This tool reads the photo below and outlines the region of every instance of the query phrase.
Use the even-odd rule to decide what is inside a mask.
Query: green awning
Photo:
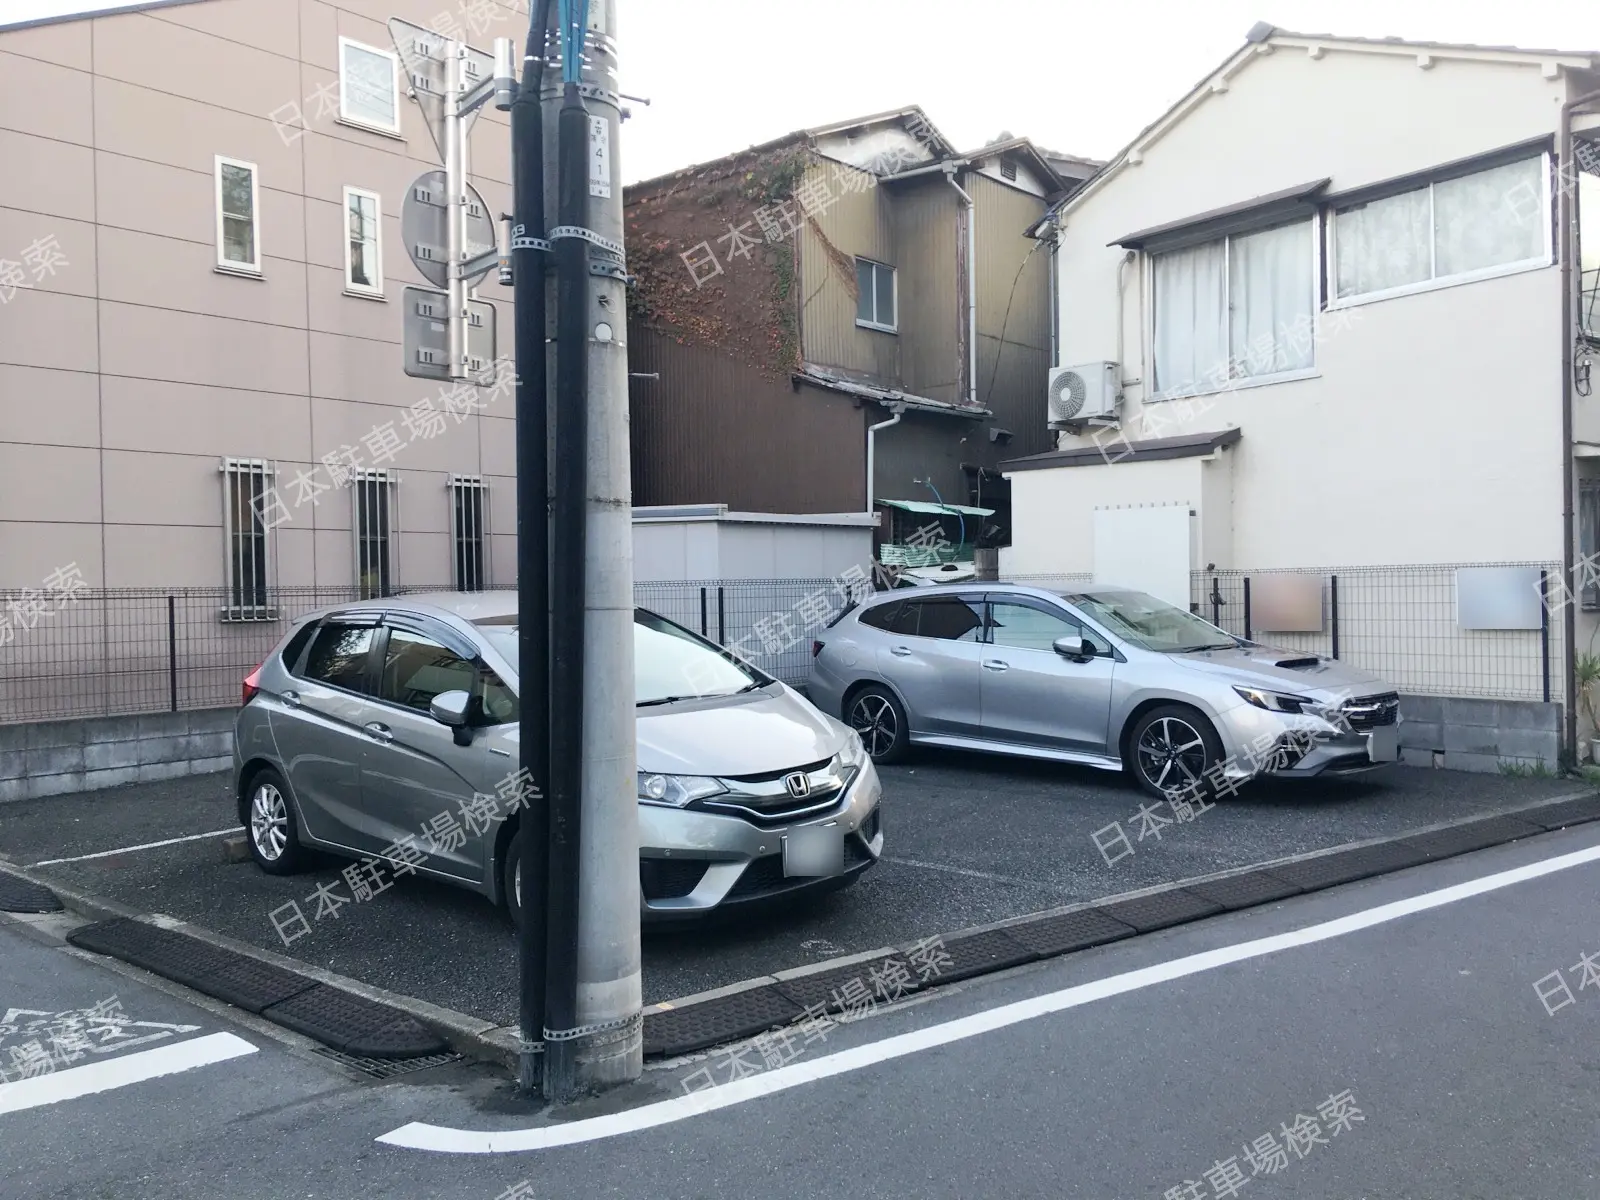
[[[909,512],[926,514],[976,516],[992,516],[995,510],[976,507],[921,501],[895,500],[879,498],[876,503]]]

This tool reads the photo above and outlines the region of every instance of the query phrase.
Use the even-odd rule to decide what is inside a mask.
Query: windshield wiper
[[[636,707],[663,705],[693,699],[703,698],[698,696],[680,696],[674,695],[636,702]]]
[[[727,694],[732,695],[745,694],[767,686],[767,683],[760,681],[752,681],[752,682],[734,692]]]
[[[1191,646],[1173,648],[1167,653],[1181,654],[1235,648],[1237,643],[1210,643]]]

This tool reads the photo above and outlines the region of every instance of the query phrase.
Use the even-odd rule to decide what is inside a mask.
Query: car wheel
[[[892,763],[902,760],[906,755],[909,742],[907,721],[903,707],[893,693],[882,687],[874,685],[862,689],[851,698],[845,720],[856,730],[873,763]]]
[[[305,853],[299,841],[296,820],[287,785],[277,771],[267,767],[255,774],[250,782],[247,839],[252,856],[261,870],[274,875],[289,875],[303,867]]]
[[[505,906],[514,926],[521,929],[523,915],[520,899],[522,836],[520,827],[509,843],[501,867],[502,892]]]
[[[1129,738],[1130,768],[1145,791],[1165,798],[1195,788],[1205,788],[1205,773],[1223,759],[1221,742],[1210,722],[1196,709],[1183,705],[1163,705],[1146,712],[1136,724]]]

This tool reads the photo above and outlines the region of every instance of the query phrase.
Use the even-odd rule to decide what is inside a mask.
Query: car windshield
[[[1119,591],[1065,594],[1065,599],[1121,637],[1146,650],[1161,653],[1177,653],[1235,647],[1237,640],[1195,615],[1141,592]]]
[[[756,689],[769,681],[719,649],[675,624],[644,610],[636,610],[634,626],[635,688],[636,704],[641,706],[697,697],[728,695]],[[487,624],[478,626],[483,636],[514,665],[518,664],[517,628],[516,624]]]

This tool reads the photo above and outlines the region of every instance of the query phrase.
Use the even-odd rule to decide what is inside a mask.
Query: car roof
[[[978,581],[974,580],[888,590],[877,594],[864,603],[862,607],[875,607],[884,602],[902,600],[925,599],[941,595],[970,596],[977,594],[1011,594],[1058,600],[1070,593],[1046,587],[995,581]]]
[[[423,615],[453,617],[473,624],[514,622],[518,614],[517,591],[505,589],[480,592],[437,592],[415,593],[343,603],[320,610],[316,615],[320,617],[358,612],[406,611]]]

